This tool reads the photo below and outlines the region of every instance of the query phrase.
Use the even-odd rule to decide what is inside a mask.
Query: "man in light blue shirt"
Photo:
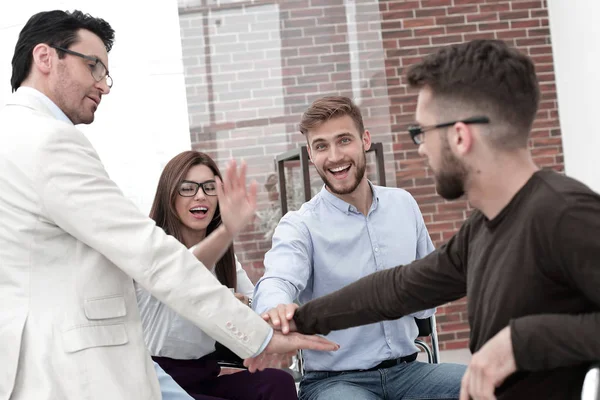
[[[401,189],[376,186],[370,183],[365,175],[367,151],[371,144],[370,134],[364,127],[360,111],[349,98],[334,96],[316,100],[303,115],[300,131],[306,136],[310,158],[325,184],[320,192],[297,211],[286,213],[274,232],[272,248],[265,256],[265,274],[256,286],[252,307],[275,325],[285,328],[295,309],[294,301],[298,299],[300,303],[328,294],[376,271],[409,263],[430,253],[434,248],[417,204],[409,193]],[[466,367],[454,364],[428,364],[414,361],[418,350],[414,344],[418,331],[414,318],[428,318],[435,310],[426,310],[400,319],[333,332],[327,337],[341,346],[336,353],[304,352],[306,374],[301,383],[300,400],[433,398],[438,399],[458,399],[461,379]]]

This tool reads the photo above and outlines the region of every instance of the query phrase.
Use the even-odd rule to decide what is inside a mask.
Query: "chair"
[[[582,390],[581,400],[600,400],[600,362],[591,366],[588,371],[585,377]]]
[[[425,319],[414,318],[419,330],[418,337],[415,341],[415,344],[426,352],[429,363],[440,363],[439,348],[438,337],[437,332],[435,314],[430,317]],[[431,348],[426,342],[420,338],[430,336]]]

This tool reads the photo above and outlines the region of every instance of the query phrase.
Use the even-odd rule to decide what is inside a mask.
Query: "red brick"
[[[443,8],[429,8],[431,9],[427,9],[415,10],[415,17],[419,18],[424,17],[445,16],[447,13],[445,9]]]
[[[408,19],[403,21],[403,28],[410,28],[427,26],[431,26],[435,25],[435,19],[433,18],[416,18],[412,19]]]
[[[464,15],[453,15],[455,16],[443,17],[436,17],[435,21],[437,25],[449,25],[460,24],[464,24],[466,20],[466,16]]]
[[[538,9],[542,8],[542,2],[538,0],[536,1],[516,1],[512,2],[512,8],[513,10],[526,9]]]
[[[468,23],[477,22],[482,22],[487,21],[485,22],[494,21],[498,21],[499,17],[498,18],[498,13],[480,13],[478,14],[474,14],[468,15],[466,16],[467,20]]]
[[[421,0],[421,7],[423,8],[438,7],[443,7],[450,6],[454,5],[452,0]]]

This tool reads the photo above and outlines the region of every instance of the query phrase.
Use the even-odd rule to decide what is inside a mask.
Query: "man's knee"
[[[355,383],[344,381],[334,381],[330,382],[324,381],[322,382],[315,383],[307,387],[301,387],[299,399],[302,400],[375,400],[380,399],[375,394]]]

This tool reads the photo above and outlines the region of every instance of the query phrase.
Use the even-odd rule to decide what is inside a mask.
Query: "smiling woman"
[[[224,285],[234,290],[236,297],[246,305],[250,305],[254,286],[235,257],[232,243],[233,239],[254,215],[256,207],[256,183],[250,184],[250,192],[246,191],[245,174],[247,166],[243,165],[238,176],[235,163],[230,164],[227,173],[227,184],[222,188],[222,176],[215,162],[206,154],[194,151],[186,151],[173,158],[166,166],[160,177],[150,216],[156,224],[185,245],[216,277]],[[295,384],[291,375],[284,371],[271,369],[251,374],[245,371],[230,375],[219,376],[220,368],[214,355],[216,342],[199,328],[177,314],[136,284],[136,290],[146,343],[154,360],[185,390],[196,399],[222,399],[239,398],[241,393],[245,393],[250,384],[254,391],[257,399],[296,399]],[[227,197],[217,195],[224,190],[229,190]]]

